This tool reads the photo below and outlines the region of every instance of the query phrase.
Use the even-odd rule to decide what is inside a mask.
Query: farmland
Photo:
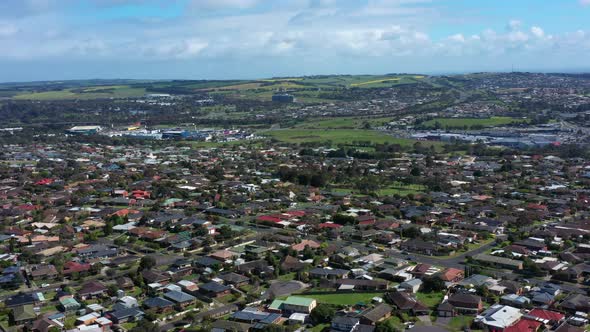
[[[293,94],[300,103],[320,103],[334,100],[321,97],[324,91],[340,91],[351,88],[378,88],[389,87],[400,84],[412,84],[424,82],[424,76],[416,75],[334,75],[332,76],[313,76],[293,78],[274,78],[255,80],[215,80],[211,81],[199,80],[149,81],[131,81],[127,80],[113,81],[122,83],[109,85],[110,81],[66,81],[59,84],[45,85],[40,91],[36,87],[21,85],[7,85],[1,86],[0,97],[9,97],[17,99],[36,100],[99,99],[139,97],[149,93],[192,94],[209,93],[239,99],[262,100],[270,100],[273,94],[280,90]]]
[[[144,88],[140,88],[128,86],[97,86],[95,87],[79,88],[40,92],[35,92],[19,94],[14,97],[16,99],[41,100],[52,100],[75,99],[92,99],[115,98],[122,98],[137,97],[145,95],[146,91]]]

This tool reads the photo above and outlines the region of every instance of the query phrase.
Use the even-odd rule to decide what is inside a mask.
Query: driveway
[[[426,326],[432,326],[432,323],[431,319],[429,315],[420,315],[422,316],[417,316],[418,319],[421,324],[421,325]]]
[[[451,317],[438,317],[436,321],[435,320],[434,325],[444,328],[448,326],[451,320]]]

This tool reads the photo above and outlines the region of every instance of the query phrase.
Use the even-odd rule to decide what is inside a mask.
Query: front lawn
[[[284,281],[291,281],[295,279],[296,275],[296,273],[294,272],[290,273],[289,273],[282,275],[280,275],[277,279],[277,280]]]
[[[330,324],[319,324],[313,327],[314,328],[309,329],[309,331],[314,332],[321,332],[324,330],[322,329],[329,328],[330,326]]]
[[[474,319],[474,317],[470,316],[458,316],[451,318],[451,319],[448,326],[454,331],[461,331],[466,327],[470,327]]]

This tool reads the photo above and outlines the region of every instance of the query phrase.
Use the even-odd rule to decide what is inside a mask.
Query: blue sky
[[[590,71],[590,0],[251,0],[1,0],[0,5],[0,81],[50,80],[96,78],[217,79],[324,74],[345,74],[409,72],[416,73],[451,73],[481,71],[507,71],[513,68],[524,71]]]

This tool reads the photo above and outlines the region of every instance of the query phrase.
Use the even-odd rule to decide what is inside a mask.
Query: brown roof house
[[[417,300],[414,295],[406,292],[395,291],[395,292],[386,293],[386,297],[390,303],[392,303],[397,310],[415,315],[426,315],[430,312],[427,306]]]
[[[82,285],[82,288],[77,292],[77,296],[82,300],[87,300],[87,299],[103,297],[106,293],[107,289],[103,284],[97,281],[89,281]]]
[[[480,297],[476,295],[464,293],[456,293],[449,297],[448,303],[452,305],[458,313],[465,314],[475,315],[483,310],[483,303]]]
[[[377,323],[387,319],[391,316],[393,308],[387,304],[380,304],[372,308],[368,309],[364,311],[360,314],[360,323],[367,325],[374,325]]]

